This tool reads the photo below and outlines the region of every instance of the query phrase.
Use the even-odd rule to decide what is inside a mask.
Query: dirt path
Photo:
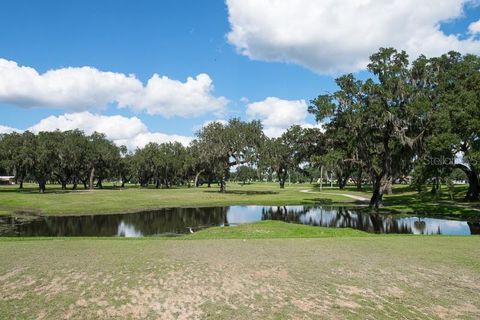
[[[302,189],[304,190],[300,190],[300,192],[307,193],[316,193],[320,194],[337,195],[347,197],[358,201],[365,202],[369,202],[369,199],[368,199],[364,197],[348,194],[340,193],[333,193],[314,191],[306,189]]]

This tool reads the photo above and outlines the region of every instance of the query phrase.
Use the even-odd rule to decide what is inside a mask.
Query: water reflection
[[[11,217],[0,218],[0,235],[5,236],[108,236],[137,237],[153,235],[180,234],[212,226],[230,226],[262,220],[280,220],[288,222],[327,227],[340,228],[348,227],[374,233],[442,234],[461,235],[480,234],[480,223],[453,220],[430,218],[422,218],[410,216],[402,217],[391,215],[370,214],[354,208],[323,206],[310,207],[302,206],[233,206],[231,207],[192,208],[177,208],[126,214],[58,217],[46,217],[25,221]]]

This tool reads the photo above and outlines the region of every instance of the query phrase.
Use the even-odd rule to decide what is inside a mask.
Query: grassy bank
[[[210,239],[262,239],[285,238],[322,238],[320,237],[365,236],[369,233],[348,228],[328,228],[286,223],[279,221],[271,221],[267,220],[254,223],[245,224],[233,227],[214,227],[181,237],[187,240]]]
[[[337,202],[342,203],[353,203],[354,200],[344,196],[332,194],[319,195],[300,192],[300,190],[311,188],[312,184],[294,185],[281,189],[275,183],[258,183],[243,186],[236,184],[228,184],[228,193],[220,194],[216,186],[196,188],[148,189],[131,186],[124,189],[108,186],[104,189],[91,191],[81,189],[74,191],[70,190],[62,191],[58,185],[48,186],[46,194],[39,194],[34,184],[28,184],[23,191],[14,186],[0,186],[0,212],[28,212],[49,215],[76,214],[98,214],[115,213],[144,210],[165,207],[223,206],[232,205],[244,205],[249,204],[266,205],[308,204]]]
[[[13,214],[71,215],[82,214],[101,214],[131,212],[166,207],[187,207],[243,205],[253,204],[258,205],[285,205],[338,203],[345,205],[354,205],[360,203],[359,199],[369,200],[371,190],[367,187],[362,191],[358,191],[353,187],[347,187],[344,191],[337,188],[326,187],[320,192],[319,187],[311,184],[293,184],[281,190],[276,183],[256,183],[243,186],[231,182],[228,186],[228,192],[224,194],[219,193],[217,186],[196,188],[148,189],[130,186],[124,189],[108,186],[104,189],[91,191],[80,189],[75,191],[69,190],[61,190],[59,185],[49,185],[45,194],[39,194],[35,184],[27,184],[24,190],[20,190],[15,186],[0,186],[0,215]],[[404,213],[412,213],[429,215],[450,216],[474,219],[480,217],[480,209],[477,204],[461,202],[466,186],[457,186],[454,201],[450,200],[446,192],[438,199],[434,199],[430,193],[426,192],[420,194],[406,186],[398,185],[393,188],[394,194],[385,196],[385,205],[383,210]]]
[[[454,318],[475,319],[480,316],[480,237],[380,236],[351,237],[345,236],[302,239],[245,239],[184,241],[153,238],[140,239],[38,239],[30,241],[20,241],[16,239],[0,239],[0,314],[7,319],[15,318],[66,319],[105,318],[159,318],[168,319],[185,318],[240,319],[263,318],[267,319],[312,318]],[[265,227],[271,231],[279,226],[256,226],[261,229]],[[212,229],[212,235],[219,236],[216,230]]]

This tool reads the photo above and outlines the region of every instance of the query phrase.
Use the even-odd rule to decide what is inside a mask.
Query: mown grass
[[[323,193],[319,191],[318,185],[310,184],[293,184],[281,190],[276,183],[254,183],[243,186],[235,183],[228,183],[228,193],[223,194],[218,192],[217,186],[196,188],[189,188],[185,187],[166,189],[142,188],[130,185],[123,189],[108,184],[105,189],[90,191],[81,189],[77,190],[63,190],[57,185],[49,185],[45,194],[39,194],[35,184],[26,184],[24,190],[20,190],[15,186],[0,186],[0,215],[12,214],[21,215],[66,215],[122,213],[154,209],[165,207],[190,207],[213,206],[248,205],[299,205],[328,204],[339,203],[343,205],[356,205],[360,202],[343,195],[351,195],[369,199],[371,190],[367,185],[361,192],[352,186],[348,186],[344,191],[334,187],[324,186]],[[466,203],[462,201],[467,187],[462,185],[455,187],[455,198],[452,202],[445,190],[440,198],[436,199],[428,192],[419,193],[405,185],[395,185],[393,189],[393,195],[385,195],[383,211],[434,216],[449,216],[472,219],[477,219],[480,215],[480,203]],[[309,194],[301,191],[303,190],[310,190]]]
[[[228,187],[228,192],[224,194],[219,193],[217,186],[196,188],[174,188],[168,189],[142,188],[130,186],[124,189],[108,186],[104,189],[91,191],[81,189],[76,191],[68,190],[64,191],[57,185],[48,185],[46,194],[39,194],[34,184],[27,184],[24,190],[20,190],[15,186],[0,186],[0,211],[19,214],[26,213],[49,215],[101,214],[131,212],[166,207],[188,207],[211,206],[244,205],[250,204],[261,205],[278,205],[301,204],[330,203],[334,202],[345,203],[353,203],[352,199],[337,195],[324,195],[303,193],[299,190],[311,188],[309,184],[297,184],[281,189],[275,183],[257,183],[243,186],[231,183]]]
[[[134,239],[98,238],[94,239],[58,238],[30,240],[0,239],[0,313],[2,318],[89,319],[150,318],[276,319],[387,318],[447,318],[478,319],[480,315],[480,237],[401,236],[368,235],[363,237],[343,236],[300,239],[235,239],[187,241],[156,238]],[[274,229],[279,226],[264,223]],[[296,225],[285,224],[288,229]]]
[[[268,220],[245,224],[232,227],[214,227],[199,231],[181,238],[189,240],[208,239],[261,239],[284,238],[308,238],[331,237],[354,236],[365,236],[369,233],[348,228],[329,228],[287,223],[280,221],[275,221]]]
[[[450,198],[445,186],[443,186],[443,191],[438,199],[430,192],[426,190],[419,192],[406,185],[401,185],[393,187],[393,194],[385,196],[383,211],[393,211],[403,213],[432,216],[442,216],[457,217],[467,219],[476,219],[480,218],[480,210],[476,207],[477,203],[464,202],[464,198],[467,189],[467,185],[456,185],[453,199]]]

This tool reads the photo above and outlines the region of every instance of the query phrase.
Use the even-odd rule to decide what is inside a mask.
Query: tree
[[[329,119],[327,126],[329,133],[337,137],[342,131],[350,132],[357,145],[358,159],[352,159],[367,169],[373,184],[373,192],[370,203],[372,207],[378,208],[382,201],[383,194],[391,192],[391,187],[395,178],[401,174],[409,171],[414,154],[421,144],[429,118],[427,111],[431,108],[429,103],[417,86],[421,87],[422,83],[418,82],[409,68],[408,55],[404,52],[398,52],[393,48],[382,49],[370,57],[371,62],[368,66],[369,71],[379,79],[376,81],[369,79],[365,82],[355,79],[352,74],[343,76],[336,80],[339,90],[333,94],[322,95],[313,100],[309,110],[314,113],[318,121]]]
[[[61,184],[64,191],[70,181],[73,185],[72,189],[76,189],[81,175],[87,170],[86,165],[86,156],[87,144],[88,142],[83,132],[79,130],[74,130],[72,131],[68,131],[62,132],[58,131],[52,132],[51,137],[55,145],[54,150],[56,151],[57,163],[53,170],[53,175]]]
[[[129,183],[132,179],[134,177],[135,167],[134,159],[135,159],[133,154],[128,152],[127,148],[125,146],[121,146],[123,147],[120,147],[121,157],[117,166],[118,172],[121,178],[121,188],[124,188],[126,183]]]
[[[237,167],[235,178],[243,183],[241,185],[245,185],[246,182],[255,179],[257,175],[257,171],[253,168],[245,165],[242,165]]]
[[[103,187],[102,183],[105,178],[115,176],[116,174],[115,169],[115,165],[119,162],[120,158],[119,148],[112,142],[108,140],[104,134],[95,132],[90,137],[89,135],[86,152],[86,156],[89,170],[89,189],[93,191],[95,177],[97,180],[97,187],[101,189]]]
[[[27,177],[28,171],[32,164],[31,161],[32,160],[31,156],[33,152],[33,141],[34,135],[27,131],[23,133],[18,133],[14,132],[10,134],[3,134],[0,145],[0,158],[2,159],[3,165],[8,172],[14,175],[20,189],[22,189],[25,178]]]
[[[263,143],[259,149],[259,166],[265,170],[270,170],[275,173],[279,183],[281,189],[285,188],[285,182],[288,175],[289,171],[294,165],[294,153],[288,144],[285,142],[283,136],[278,138],[267,138]]]
[[[154,178],[157,180],[158,170],[158,163],[157,159],[159,158],[159,145],[156,143],[149,143],[142,148],[137,148],[134,156],[133,165],[135,174],[139,182],[142,187],[147,187],[151,179]]]
[[[443,118],[442,123],[446,126],[450,126],[448,132],[456,136],[455,143],[452,144],[452,153],[462,155],[463,163],[455,165],[456,167],[462,169],[467,176],[469,184],[468,190],[466,194],[466,200],[475,201],[480,200],[480,81],[480,57],[473,55],[467,55],[463,56],[456,52],[451,52],[434,60],[437,68],[443,71],[438,82],[439,99]]]
[[[32,156],[32,162],[29,170],[39,185],[39,192],[44,193],[46,189],[46,183],[51,179],[54,170],[59,164],[59,159],[58,154],[55,148],[56,144],[55,138],[56,134],[55,132],[41,132],[36,136],[31,137],[33,141]]]
[[[159,183],[163,182],[163,185],[167,188],[171,187],[172,182],[179,182],[182,178],[182,172],[186,158],[186,150],[181,143],[176,142],[174,143],[164,143],[159,146],[159,157],[157,158],[158,162],[158,173],[157,188]]]
[[[231,167],[237,165],[243,164],[254,161],[256,157],[256,152],[264,137],[260,121],[244,122],[238,119],[232,119],[226,124],[215,122],[211,123],[202,128],[197,134],[199,147],[200,157],[211,164],[214,172],[220,181],[220,192],[226,192],[226,180],[228,179]]]

